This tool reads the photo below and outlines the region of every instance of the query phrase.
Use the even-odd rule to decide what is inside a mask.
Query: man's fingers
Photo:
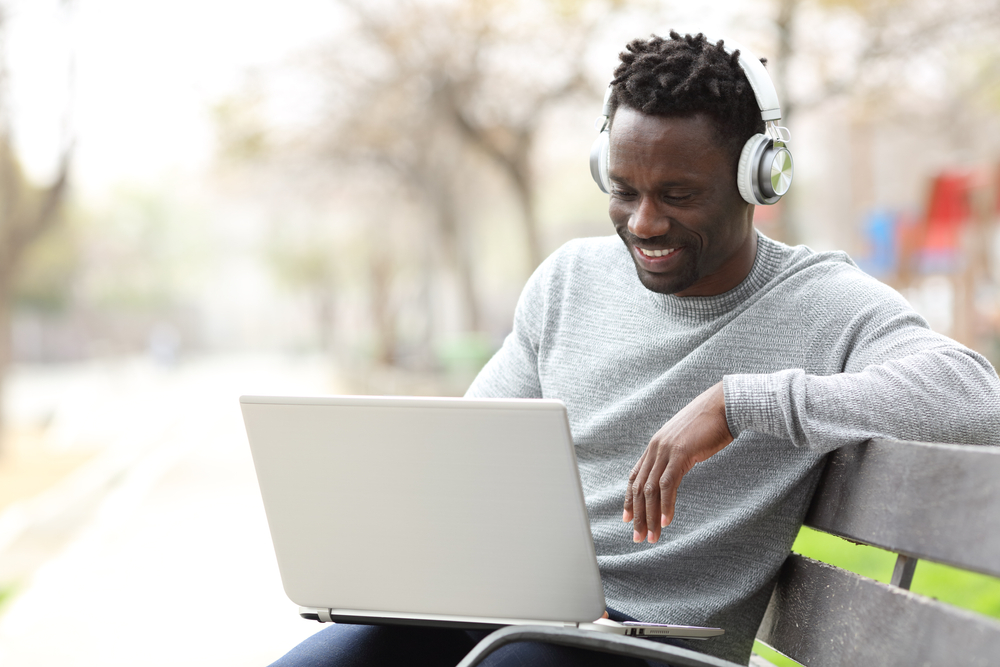
[[[644,486],[644,491],[646,510],[645,514],[647,521],[648,539],[650,543],[654,543],[658,540],[660,531],[659,511],[661,506],[660,497],[660,491],[656,476],[651,475]]]
[[[630,472],[628,479],[628,483],[625,496],[623,516],[623,522],[627,523],[633,521],[634,516],[633,509],[633,499],[631,491],[631,485],[635,480],[641,468],[646,457],[645,450],[635,465]]]
[[[647,448],[640,457],[630,472],[629,477],[629,483],[634,482],[645,461],[648,448]]]
[[[661,529],[673,521],[678,489],[682,479],[697,462],[705,461],[732,442],[733,438],[726,421],[724,388],[720,382],[702,393],[671,417],[650,441],[642,456],[630,472],[622,520],[632,520],[634,529],[633,539],[638,542],[648,538],[651,543],[659,540]]]
[[[652,465],[643,488],[645,503],[646,527],[648,531],[648,540],[651,544],[657,542],[660,536],[662,526],[661,519],[661,480],[671,460],[670,449],[662,443],[657,446],[657,459]]]
[[[671,523],[673,519],[678,489],[684,474],[691,468],[675,458],[667,466],[659,478],[660,524],[665,527]]]
[[[645,517],[646,505],[642,490],[642,485],[645,480],[645,476],[641,473],[629,488],[629,493],[632,497],[633,519],[633,527],[634,531],[633,538],[633,542],[640,542],[646,539],[646,522]]]
[[[656,456],[651,450],[655,447],[651,444],[641,458],[638,471],[630,486],[630,492],[632,503],[634,533],[632,538],[636,542],[640,542],[646,539],[650,524],[647,518],[647,501],[645,488],[651,478]]]
[[[645,540],[647,535],[647,528],[646,513],[647,505],[644,491],[644,487],[649,477],[649,472],[646,465],[643,465],[636,477],[629,487],[629,494],[632,500],[633,522],[633,538],[634,542],[641,542]]]

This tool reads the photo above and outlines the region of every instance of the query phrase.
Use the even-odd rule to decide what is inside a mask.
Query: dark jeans
[[[389,667],[413,665],[424,667],[453,667],[490,632],[408,626],[381,626],[334,624],[312,635],[274,663],[271,667]],[[491,654],[480,664],[484,667],[667,667],[660,663],[573,648],[534,642],[520,642],[504,646]],[[682,639],[658,638],[646,641],[659,641],[686,648],[692,648]],[[635,620],[610,610],[609,615],[614,621]]]

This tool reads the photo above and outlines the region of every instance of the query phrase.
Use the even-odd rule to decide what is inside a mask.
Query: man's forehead
[[[618,133],[619,136],[641,134],[649,140],[682,136],[689,139],[708,140],[721,147],[719,133],[714,120],[706,114],[698,112],[687,114],[653,115],[625,106],[617,108],[610,130],[612,141]]]
[[[610,140],[612,162],[617,162],[632,155],[646,155],[662,159],[689,161],[707,159],[710,163],[720,159],[730,163],[729,152],[720,140],[719,134],[713,121],[706,114],[698,114],[671,116],[649,115],[630,108],[622,108],[617,124],[611,131]]]

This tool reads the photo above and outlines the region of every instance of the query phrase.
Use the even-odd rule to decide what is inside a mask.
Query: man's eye
[[[625,198],[633,197],[635,193],[619,188],[612,187],[611,194],[616,197]]]
[[[665,201],[673,203],[682,203],[690,200],[694,197],[692,193],[667,193],[663,195]]]

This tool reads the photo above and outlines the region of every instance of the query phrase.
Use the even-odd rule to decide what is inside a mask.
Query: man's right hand
[[[638,543],[646,539],[653,544],[659,539],[661,530],[673,520],[677,491],[682,479],[696,464],[709,458],[733,441],[726,417],[723,384],[719,382],[698,396],[676,414],[654,435],[643,454],[630,473],[624,506],[623,521],[632,521],[634,529],[633,540]]]

